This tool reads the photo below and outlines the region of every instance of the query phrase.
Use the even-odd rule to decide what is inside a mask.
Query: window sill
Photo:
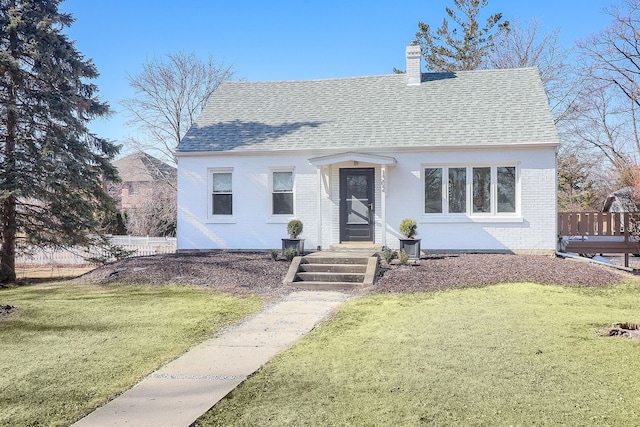
[[[525,219],[521,216],[478,216],[456,215],[434,215],[432,216],[422,216],[419,220],[420,223],[523,223]]]
[[[210,216],[209,218],[208,216],[206,223],[212,223],[231,224],[236,223],[236,219],[233,217],[227,217],[223,216],[219,217],[214,217]]]
[[[280,216],[271,216],[267,217],[265,223],[270,224],[286,224],[293,219],[295,219],[295,216],[291,215],[284,215]]]

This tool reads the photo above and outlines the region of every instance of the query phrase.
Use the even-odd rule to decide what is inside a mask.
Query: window
[[[442,213],[442,168],[425,168],[425,213]]]
[[[272,174],[272,215],[293,215],[293,171],[274,171]]]
[[[466,168],[449,168],[448,195],[449,202],[448,211],[450,213],[466,213]]]
[[[517,210],[516,196],[517,192],[517,168],[513,166],[467,166],[463,167],[454,166],[450,167],[424,167],[424,214],[464,214],[472,216],[483,215],[514,214]]]
[[[233,206],[232,193],[232,172],[212,172],[212,215],[232,215],[233,211],[232,206]]]
[[[516,167],[497,167],[497,209],[498,213],[516,213]]]
[[[491,167],[479,167],[477,168],[473,168],[473,213],[491,213],[491,208],[490,186],[491,182]]]

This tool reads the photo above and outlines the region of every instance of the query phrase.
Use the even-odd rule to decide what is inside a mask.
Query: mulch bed
[[[615,284],[630,276],[612,268],[549,256],[488,254],[456,254],[454,255],[435,255],[424,257],[415,265],[384,267],[376,286],[373,292],[413,292],[468,287],[476,287],[504,283],[532,282],[542,284],[595,287]]]
[[[533,282],[542,284],[597,287],[615,284],[631,276],[623,272],[602,266],[547,256],[480,254],[456,254],[452,255],[435,255],[423,257],[416,266],[388,265],[382,260],[378,279],[375,286],[362,291],[367,293],[414,292],[518,282]],[[277,298],[289,293],[294,289],[281,285],[289,264],[283,260],[273,261],[267,253],[214,251],[191,254],[169,254],[129,258],[97,268],[74,281],[85,283],[142,283],[161,284],[178,283],[203,286],[238,295],[257,294],[270,299]]]
[[[113,283],[178,284],[205,286],[236,295],[245,295],[256,294],[269,298],[277,298],[290,293],[292,289],[281,284],[290,264],[284,260],[273,261],[267,252],[242,252],[212,251],[196,253],[166,254],[128,258],[102,266],[79,277],[75,282],[104,284]]]

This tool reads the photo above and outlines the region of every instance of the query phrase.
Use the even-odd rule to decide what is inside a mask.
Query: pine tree
[[[0,251],[0,282],[15,281],[15,250],[27,245],[42,247],[62,247],[88,243],[92,234],[98,232],[99,222],[97,214],[113,208],[113,202],[103,188],[103,178],[116,179],[117,173],[110,162],[120,149],[116,145],[91,133],[87,127],[89,120],[109,114],[109,106],[97,98],[97,87],[85,80],[97,78],[98,72],[91,60],[86,60],[62,31],[73,23],[73,16],[57,11],[62,0],[0,0],[0,237],[2,241]]]
[[[485,26],[481,28],[478,22],[478,17],[481,9],[487,6],[488,0],[454,0],[454,4],[463,16],[460,15],[450,7],[446,7],[446,12],[449,18],[453,22],[454,28],[449,28],[450,22],[445,17],[441,26],[434,33],[429,25],[419,21],[419,31],[415,34],[422,48],[428,70],[438,72],[446,72],[470,70],[480,68],[493,47],[495,30],[500,31],[509,31],[509,21],[500,22],[502,18],[502,13],[495,13],[487,18]],[[497,25],[497,29],[493,29]]]

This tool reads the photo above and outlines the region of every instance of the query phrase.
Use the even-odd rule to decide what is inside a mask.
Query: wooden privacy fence
[[[560,250],[564,252],[573,252],[583,254],[621,253],[625,255],[625,266],[628,266],[628,254],[640,254],[640,213],[618,212],[572,212],[572,213],[558,213],[558,233]]]

